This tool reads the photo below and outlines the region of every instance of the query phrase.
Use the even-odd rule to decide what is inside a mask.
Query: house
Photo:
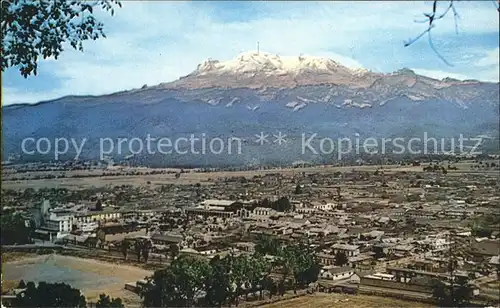
[[[414,269],[417,270],[431,272],[436,272],[441,268],[440,263],[432,260],[427,260],[423,259],[425,260],[414,260],[410,266]]]
[[[395,280],[395,276],[391,274],[383,273],[374,273],[370,275],[365,275],[361,278],[369,279],[386,280],[390,281],[394,281]]]
[[[95,246],[94,244],[97,240],[95,234],[93,235],[80,235],[68,234],[66,235],[57,241],[64,243],[64,244],[68,244],[84,246],[89,246],[87,245]]]
[[[251,216],[254,218],[261,219],[265,219],[270,217],[271,216],[276,214],[277,212],[274,210],[270,208],[258,207],[256,207],[252,212]]]
[[[66,212],[54,212],[50,214],[49,218],[44,221],[44,225],[40,229],[41,233],[48,234],[50,240],[60,239],[71,232],[73,228],[73,224],[74,216]]]
[[[491,257],[490,262],[489,260],[489,264],[496,265],[496,266],[500,266],[500,255],[496,256]]]
[[[361,237],[367,240],[373,239],[378,240],[383,236],[385,232],[384,231],[372,230],[372,231],[364,233],[361,234]]]
[[[252,253],[256,250],[255,249],[256,244],[251,242],[237,242],[239,243],[235,243],[235,247],[241,251],[243,251]]]
[[[349,283],[354,284],[359,284],[361,280],[361,278],[359,274],[357,273],[355,273],[349,277]]]
[[[392,249],[395,256],[405,257],[410,255],[413,250],[414,250],[414,246],[412,245],[395,245]]]
[[[161,245],[168,246],[172,244],[174,244],[179,245],[183,240],[183,236],[179,234],[174,234],[172,233],[168,234],[164,234],[156,233],[151,236],[151,241],[156,245]]]
[[[500,253],[500,243],[496,240],[483,240],[481,241],[473,241],[473,242],[470,249],[472,254],[483,257],[487,257],[498,256]]]
[[[245,211],[241,211],[241,207],[237,205],[243,202],[228,200],[221,200],[209,199],[201,202],[198,206],[186,208],[185,213],[189,216],[201,216],[205,218],[210,217],[231,218],[236,213],[243,218],[249,216],[249,212]]]
[[[75,224],[79,225],[84,223],[95,222],[115,220],[121,219],[122,217],[122,212],[114,210],[105,210],[101,211],[88,211],[81,213],[76,214],[75,217]]]
[[[179,251],[179,255],[183,255],[186,256],[202,258],[205,257],[205,254],[201,254],[198,250],[191,248],[184,248]]]
[[[370,268],[371,266],[371,261],[373,260],[373,256],[370,254],[361,254],[356,256],[348,258],[349,265],[354,268],[360,268],[358,267],[365,268]]]
[[[396,281],[407,283],[412,279],[416,277],[426,277],[431,279],[435,278],[436,279],[443,279],[448,281],[450,279],[450,275],[447,273],[440,273],[423,271],[406,268],[387,267],[386,270],[388,273],[394,276]],[[468,279],[467,273],[459,273],[455,273],[455,277],[458,277]]]
[[[334,255],[335,254],[340,253],[344,253],[347,257],[351,257],[358,256],[360,253],[359,246],[355,245],[341,244],[336,244],[332,247]]]
[[[320,272],[319,277],[320,279],[335,280],[333,281],[347,279],[353,275],[354,273],[354,269],[348,266],[341,267],[333,266],[328,266],[323,268]]]
[[[209,206],[224,207],[228,207],[236,202],[237,201],[229,200],[223,200],[211,199],[207,199],[209,200],[205,200],[200,204],[203,206]]]
[[[313,208],[317,210],[326,211],[332,211],[335,207],[337,205],[330,203],[327,203],[323,204],[317,204],[313,205]]]
[[[228,211],[227,212],[226,207],[218,206],[199,206],[195,207],[186,208],[185,213],[189,216],[201,216],[205,218],[210,217],[230,218],[233,217],[234,212]]]
[[[335,256],[330,254],[322,253],[318,253],[317,256],[318,260],[321,265],[327,266],[334,265],[335,263]]]
[[[391,253],[392,253],[393,249],[396,245],[395,243],[391,243],[381,242],[383,243],[378,243],[373,245],[373,252],[377,253],[375,254],[380,254],[387,255]]]
[[[100,225],[96,222],[90,222],[88,223],[81,223],[79,227],[79,229],[83,232],[87,232],[87,233],[96,231],[99,226]]]

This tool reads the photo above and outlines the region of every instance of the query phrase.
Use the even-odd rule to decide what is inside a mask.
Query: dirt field
[[[120,297],[125,302],[127,307],[136,306],[140,302],[140,298],[133,293],[124,289],[125,283],[136,281],[148,276],[152,275],[152,272],[136,267],[116,264],[94,260],[54,254],[25,258],[15,261],[3,263],[3,269],[6,270],[5,276],[6,280],[17,281],[24,278],[27,281],[36,279],[38,275],[33,279],[33,271],[39,271],[40,276],[44,276],[38,278],[50,282],[67,282],[66,280],[77,282],[84,280],[91,276],[98,280],[94,283],[86,283],[81,286],[77,286],[84,294],[88,301],[94,301],[98,298],[99,294],[104,293],[113,297]],[[60,275],[55,277],[45,271],[52,271],[56,272]]]
[[[72,178],[73,173],[81,175],[82,171],[65,172],[67,178],[51,179],[40,179],[20,180],[16,181],[8,180],[10,176],[5,176],[2,181],[2,187],[6,189],[24,189],[29,187],[37,189],[42,187],[51,188],[57,188],[80,189],[91,187],[91,186],[100,187],[108,185],[114,186],[121,185],[131,185],[136,186],[173,184],[186,185],[199,183],[204,184],[210,184],[210,181],[218,178],[229,177],[238,177],[243,176],[248,178],[258,175],[264,175],[270,173],[279,173],[290,176],[296,174],[304,172],[309,173],[319,173],[350,172],[351,170],[373,172],[382,166],[372,165],[370,166],[346,166],[342,167],[330,166],[320,166],[301,168],[290,168],[265,170],[237,171],[232,172],[227,171],[204,173],[183,173],[180,178],[175,178],[175,174],[143,175],[132,175],[96,177]],[[491,174],[493,175],[498,174],[498,170],[470,170],[470,163],[460,163],[455,165],[460,169],[456,171],[449,171],[448,176],[459,176],[465,173]],[[422,172],[422,166],[414,167],[410,166],[387,165],[383,167],[385,173],[400,172]],[[51,172],[36,172],[40,175],[49,173]],[[148,171],[153,169],[142,168],[141,171]]]
[[[434,306],[428,304],[422,303],[398,300],[387,297],[381,297],[362,295],[325,294],[315,294],[278,302],[272,304],[260,306],[264,308],[283,308],[281,307],[290,308],[294,307],[301,308],[333,308],[337,307],[341,308],[352,307],[360,308],[391,307],[404,307],[417,308],[415,307],[429,308]]]

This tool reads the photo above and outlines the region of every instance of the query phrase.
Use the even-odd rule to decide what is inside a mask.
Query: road
[[[385,294],[396,295],[402,295],[410,298],[421,299],[428,299],[432,297],[430,294],[423,293],[419,292],[410,291],[395,289],[379,287],[363,285],[360,285],[359,290],[362,292],[373,292]]]

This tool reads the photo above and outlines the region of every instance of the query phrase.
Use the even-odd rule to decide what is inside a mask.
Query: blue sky
[[[122,1],[123,7],[116,10],[114,17],[100,12],[99,16],[105,24],[106,39],[84,42],[84,53],[71,50],[69,46],[57,61],[48,58],[39,64],[39,75],[23,79],[16,68],[8,69],[3,76],[3,104],[32,103],[66,95],[103,94],[171,81],[188,74],[207,58],[229,60],[242,52],[255,49],[258,40],[262,51],[284,55],[311,55],[328,57],[352,68],[362,67],[379,72],[391,72],[407,66],[421,74],[437,78],[452,77],[462,79],[499,80],[499,17],[494,1],[477,1],[457,2],[456,7],[460,16],[457,35],[452,14],[437,22],[433,32],[434,44],[439,51],[453,66],[445,65],[430,48],[425,38],[406,48],[402,45],[404,41],[416,36],[425,29],[425,24],[414,23],[414,19],[422,19],[423,13],[431,11],[432,3],[427,1],[335,2],[222,2]]]

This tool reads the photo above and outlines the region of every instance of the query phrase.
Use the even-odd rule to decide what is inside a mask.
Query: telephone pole
[[[260,49],[259,42],[257,42],[257,54],[261,53],[260,52]]]

